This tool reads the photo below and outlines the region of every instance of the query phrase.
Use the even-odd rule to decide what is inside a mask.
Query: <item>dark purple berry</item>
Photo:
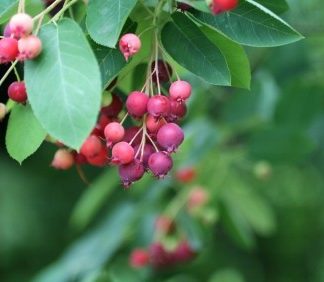
[[[150,155],[148,162],[148,166],[149,168],[156,177],[161,178],[162,178],[167,175],[168,172],[172,169],[173,165],[173,161],[171,157],[165,152],[156,152]]]
[[[161,60],[158,60],[157,65],[159,81],[161,83],[168,82],[169,80],[172,76],[172,69],[170,65],[165,61]],[[152,79],[156,84],[157,80],[157,72],[154,72],[152,76]],[[151,66],[151,71],[153,72],[155,68],[155,62],[153,62]]]
[[[177,124],[173,123],[168,123],[160,128],[157,134],[157,140],[159,144],[161,147],[169,152],[174,152],[184,140],[184,135],[183,131]]]
[[[119,174],[122,182],[125,187],[129,187],[131,184],[140,179],[141,179],[145,172],[143,164],[137,160],[135,160],[131,162],[132,163],[121,165],[119,167]]]

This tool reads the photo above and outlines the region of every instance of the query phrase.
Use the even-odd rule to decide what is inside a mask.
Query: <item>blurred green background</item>
[[[182,184],[176,181],[172,175],[159,182],[148,176],[129,190],[121,189],[115,168],[101,169],[85,168],[85,173],[91,181],[90,187],[83,183],[75,170],[64,172],[52,170],[49,166],[56,148],[51,144],[43,144],[40,150],[21,166],[7,156],[4,143],[5,120],[1,125],[0,170],[0,281],[7,282],[37,281],[42,282],[103,281],[152,281],[269,282],[324,282],[324,276],[324,98],[324,13],[321,1],[294,1],[290,0],[291,11],[282,15],[307,38],[296,44],[274,49],[248,49],[253,75],[251,91],[210,87],[188,74],[185,79],[192,81],[195,91],[184,123],[187,139],[176,157],[176,170],[182,167],[192,166],[197,169],[197,177],[191,184]],[[181,192],[198,185],[204,187],[211,197],[207,207],[197,216],[190,216],[183,210],[177,215],[176,222],[198,252],[196,259],[189,263],[162,271],[147,269],[135,271],[128,266],[128,257],[132,249],[139,246],[146,247],[153,241],[154,219],[172,205],[177,206]]]

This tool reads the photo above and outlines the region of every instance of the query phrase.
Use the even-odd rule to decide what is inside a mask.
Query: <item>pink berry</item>
[[[108,151],[106,147],[102,145],[101,144],[101,148],[97,155],[89,156],[87,158],[87,162],[91,165],[95,166],[100,167],[107,165],[109,162],[108,155]]]
[[[42,48],[42,42],[37,36],[31,35],[30,36],[19,39],[18,44],[19,55],[18,56],[19,60],[23,60],[32,59],[36,58],[41,52]]]
[[[165,119],[162,119],[156,118],[151,115],[147,115],[146,120],[146,126],[149,132],[152,133],[157,133],[160,128],[166,123]]]
[[[147,111],[147,105],[149,98],[145,93],[134,91],[135,92],[131,92],[126,101],[126,107],[129,114],[136,118],[141,118]]]
[[[12,34],[11,31],[10,25],[8,24],[7,24],[4,29],[3,36],[7,38],[10,38]]]
[[[97,156],[101,152],[103,145],[100,140],[96,135],[90,135],[85,141],[82,146],[80,150],[80,153],[84,155],[87,158],[91,158]]]
[[[118,122],[111,122],[105,127],[104,132],[105,137],[107,142],[107,144],[110,148],[111,145],[120,141],[124,138],[125,132],[125,130],[123,126]]]
[[[182,241],[181,241],[177,247],[173,252],[173,257],[176,263],[177,262],[186,262],[194,258],[195,254],[195,253],[189,244],[188,241],[184,240]]]
[[[27,36],[32,33],[33,27],[33,20],[31,16],[27,14],[23,13],[19,13],[11,17],[9,24],[10,26],[11,32],[14,36],[19,38]]]
[[[16,102],[21,103],[25,103],[27,99],[27,94],[25,84],[24,82],[20,82],[16,81],[16,82],[11,83],[8,89],[8,94],[9,98]]]
[[[190,97],[192,88],[191,89],[191,85],[188,82],[179,80],[172,83],[169,89],[169,93],[172,100],[179,102],[182,102],[186,100]]]
[[[190,210],[201,207],[202,206],[209,200],[209,195],[207,191],[202,187],[196,187],[191,190],[188,197],[188,203],[187,201],[188,209]]]
[[[118,115],[121,111],[123,107],[123,103],[119,96],[112,94],[112,101],[109,105],[104,107],[101,109],[101,113],[107,116],[108,117],[117,117]]]
[[[150,98],[147,104],[147,109],[148,113],[154,117],[158,118],[162,117],[166,117],[169,115],[170,111],[170,102],[168,98],[164,96],[160,95],[158,95]]]
[[[112,162],[115,164],[127,164],[133,161],[134,159],[134,155],[135,155],[133,147],[126,142],[124,141],[117,143],[113,146],[112,151]]]
[[[1,103],[0,104],[0,121],[5,117],[7,113],[7,109],[5,104]]]
[[[130,256],[129,263],[133,268],[141,268],[149,264],[149,252],[143,249],[136,249],[134,250],[133,250]]]
[[[168,121],[171,122],[177,121],[181,119],[186,116],[187,111],[187,107],[185,103],[181,102],[179,102],[172,100],[170,103],[170,114],[167,118]]]
[[[160,128],[157,134],[157,140],[159,144],[161,147],[169,152],[174,152],[184,140],[184,134],[182,130],[177,124],[173,123],[168,123]]]
[[[131,163],[120,165],[119,168],[119,175],[124,187],[128,187],[132,184],[140,179],[141,179],[144,174],[145,170],[143,165],[140,161],[136,160],[134,160],[130,162]]]
[[[18,55],[19,51],[18,50],[18,42],[16,39],[12,38],[4,38],[0,40],[0,63],[7,63],[15,60]]]
[[[139,144],[134,147],[135,154],[140,148],[140,152],[137,155],[136,159],[140,160],[143,164],[144,168],[147,169],[148,167],[148,161],[149,157],[155,152],[154,146],[149,143],[145,143],[144,149],[143,152],[143,156],[141,156],[141,149]]]
[[[212,3],[210,4],[210,8],[213,14],[219,14],[228,11],[232,10],[237,7],[238,3],[238,0],[212,0]]]
[[[66,170],[73,166],[74,162],[74,158],[72,153],[65,149],[61,149],[57,150],[54,156],[54,158],[51,164],[51,166],[57,169],[64,170]]]
[[[156,231],[162,234],[168,234],[172,232],[175,228],[174,222],[173,221],[170,217],[162,215],[158,217],[155,222],[155,227]]]
[[[141,43],[140,39],[137,35],[130,33],[129,33],[122,36],[119,42],[119,48],[122,53],[124,56],[126,61],[128,61],[129,57],[131,57],[139,51],[141,47]]]
[[[168,82],[169,80],[172,76],[172,69],[171,67],[167,62],[162,60],[158,60],[157,63],[158,75],[159,79],[159,83],[161,83]],[[157,72],[154,72],[152,76],[152,80],[156,83],[157,81]],[[155,67],[156,62],[154,61],[151,66],[151,71],[153,72],[156,66]]]
[[[155,177],[162,178],[167,175],[170,170],[171,170],[173,166],[173,162],[172,159],[167,153],[163,152],[155,152],[149,157],[148,164],[149,169],[151,170]]]

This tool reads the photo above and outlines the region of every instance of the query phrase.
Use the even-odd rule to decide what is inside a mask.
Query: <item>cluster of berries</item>
[[[150,171],[158,178],[163,178],[171,169],[173,165],[171,154],[175,152],[184,139],[184,134],[177,122],[186,115],[187,110],[185,102],[191,96],[191,85],[186,81],[178,80],[171,83],[167,96],[160,93],[155,95],[149,91],[143,91],[149,83],[152,89],[154,84],[158,85],[157,89],[160,90],[160,83],[167,82],[171,78],[172,70],[170,66],[162,60],[158,60],[151,63],[148,79],[141,91],[134,91],[129,94],[125,104],[127,112],[126,116],[120,122],[118,116],[123,107],[123,103],[118,96],[114,95],[111,104],[102,108],[97,125],[82,146],[79,153],[72,153],[65,149],[60,149],[55,156],[51,166],[60,169],[67,169],[75,163],[79,164],[86,163],[99,166],[110,164],[119,166],[119,175],[125,188],[143,177],[145,171]],[[126,34],[121,37],[119,44],[120,49],[126,60],[138,52],[141,46],[141,40],[134,34]],[[140,126],[124,127],[123,122],[129,114]]]
[[[40,39],[35,35],[31,34],[33,30],[33,20],[31,16],[27,14],[23,13],[18,13],[11,18],[9,23],[5,28],[3,37],[0,41],[0,63],[7,63],[12,62],[16,60],[23,61],[33,59],[39,55],[42,49],[42,44]],[[27,94],[25,84],[23,81],[15,81],[9,86],[8,90],[8,94],[9,98],[16,102],[21,103],[25,103],[27,99]]]

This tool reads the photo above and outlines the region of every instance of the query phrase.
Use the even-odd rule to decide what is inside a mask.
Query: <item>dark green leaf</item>
[[[275,13],[279,14],[287,11],[289,8],[288,4],[287,4],[286,0],[254,0],[269,9],[273,11]]]

